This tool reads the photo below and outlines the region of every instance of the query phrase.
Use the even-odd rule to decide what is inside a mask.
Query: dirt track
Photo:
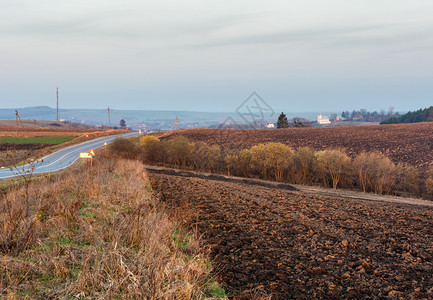
[[[334,196],[353,199],[372,201],[380,201],[403,204],[408,204],[422,206],[433,207],[433,201],[416,198],[401,197],[388,195],[380,195],[372,193],[366,193],[358,191],[337,189],[337,190],[315,186],[309,186],[305,185],[281,183],[277,182],[258,179],[239,177],[223,175],[219,174],[198,172],[157,166],[151,166],[149,165],[145,167],[149,173],[161,174],[178,176],[182,177],[197,178],[235,183],[241,183],[254,186],[259,186],[271,188],[304,192],[303,193],[330,196]]]
[[[187,212],[187,224],[192,228],[197,228],[211,249],[211,257],[217,267],[218,276],[234,296],[248,298],[257,293],[272,295],[274,299],[301,298],[384,298],[388,297],[419,298],[433,298],[433,208],[393,203],[364,201],[356,199],[311,194],[246,184],[160,174],[150,174],[154,188],[165,202]]]

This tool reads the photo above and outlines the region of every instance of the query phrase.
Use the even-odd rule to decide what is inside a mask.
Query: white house
[[[327,116],[323,116],[321,115],[323,114],[319,113],[318,112],[317,123],[321,125],[331,124],[331,123],[328,117]]]
[[[269,123],[264,126],[267,128],[275,128],[275,125],[273,123]]]

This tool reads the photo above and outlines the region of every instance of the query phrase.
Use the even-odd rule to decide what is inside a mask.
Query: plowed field
[[[181,134],[193,140],[203,141],[209,144],[235,149],[241,149],[268,142],[281,142],[296,149],[307,146],[320,150],[335,147],[344,147],[352,157],[360,152],[376,150],[390,157],[395,162],[405,162],[426,170],[433,162],[433,122],[425,123],[386,125],[342,127],[312,128],[259,130],[244,130],[228,129],[224,130],[212,129],[198,129],[178,131],[161,138],[168,139]]]
[[[303,193],[244,184],[158,174],[150,174],[154,189],[173,210],[182,210],[188,217],[184,220],[190,228],[196,228],[211,249],[211,256],[219,278],[236,298],[251,298],[254,294],[272,295],[272,299],[355,298],[375,299],[382,298],[433,298],[433,208],[382,202],[375,202]]]

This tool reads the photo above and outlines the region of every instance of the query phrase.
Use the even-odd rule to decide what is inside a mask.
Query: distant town
[[[277,128],[277,122],[278,114],[276,113],[271,116],[266,116],[252,124],[247,122],[237,113],[222,113],[175,111],[113,110],[110,111],[111,116],[109,125],[108,111],[104,109],[93,109],[89,110],[81,109],[60,109],[58,114],[60,122],[69,122],[92,125],[97,127],[104,128],[109,126],[115,128],[123,125],[131,129],[147,131],[163,130],[169,130],[179,128],[199,128],[203,127],[216,128],[258,128]],[[288,120],[289,127],[341,126],[373,125],[378,124],[386,119],[398,117],[401,113],[395,112],[393,108],[389,108],[388,111],[383,110],[379,111],[369,112],[365,109],[349,111],[344,111],[339,113],[327,112],[306,112],[302,113],[284,112]],[[56,109],[45,106],[38,107],[14,108],[6,108],[0,109],[0,119],[15,119],[15,111],[19,111],[20,117],[24,120],[56,120]]]

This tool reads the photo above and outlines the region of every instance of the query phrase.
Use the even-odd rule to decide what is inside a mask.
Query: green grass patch
[[[205,296],[204,299],[227,299],[227,294],[224,288],[212,277],[208,277],[208,281],[204,285],[206,289],[208,294],[206,298]]]
[[[24,138],[20,137],[0,137],[0,144],[54,144],[59,144],[70,141],[76,137],[74,136],[43,136],[39,137]]]

